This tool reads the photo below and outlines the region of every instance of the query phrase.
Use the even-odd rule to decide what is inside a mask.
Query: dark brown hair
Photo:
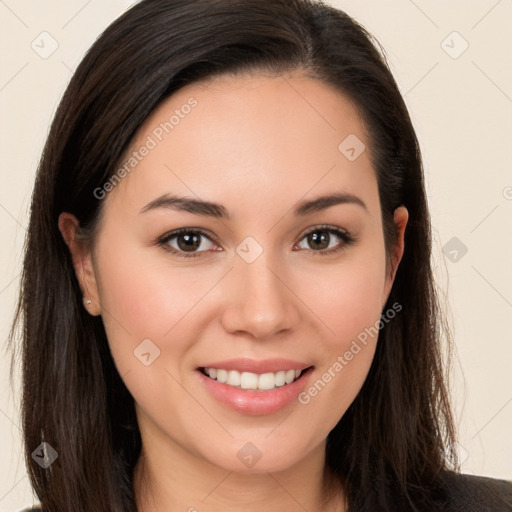
[[[405,249],[386,308],[397,302],[404,309],[381,329],[375,356],[365,383],[345,414],[328,436],[326,462],[345,489],[350,510],[435,511],[443,501],[442,475],[449,463],[456,468],[456,456],[451,447],[455,438],[440,350],[442,334],[448,332],[438,303],[431,266],[431,232],[419,147],[409,114],[379,45],[363,27],[342,11],[314,0],[142,0],[110,25],[87,53],[74,74],[55,115],[36,176],[23,266],[21,292],[10,342],[19,330],[23,388],[22,416],[26,461],[31,482],[46,511],[136,511],[132,477],[142,447],[133,401],[113,363],[101,317],[90,316],[82,305],[82,295],[68,250],[58,229],[58,215],[65,210],[76,215],[84,232],[94,233],[103,203],[92,193],[112,176],[139,127],[164,99],[189,83],[225,74],[279,73],[301,69],[306,75],[332,85],[351,99],[361,115],[369,135],[369,151],[378,182],[387,255],[396,240],[392,212],[402,204],[410,211],[405,236]],[[57,460],[45,470],[35,463],[30,454],[44,440],[60,454]]]

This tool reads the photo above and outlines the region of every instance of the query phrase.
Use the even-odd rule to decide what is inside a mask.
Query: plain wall
[[[394,74],[407,103],[423,150],[427,187],[435,238],[435,265],[441,289],[446,292],[457,350],[451,386],[460,435],[460,449],[463,472],[512,479],[512,369],[512,239],[512,175],[509,156],[512,139],[512,2],[508,0],[392,0],[332,0],[328,3],[347,11],[375,35],[385,49]],[[32,187],[38,160],[55,109],[76,65],[99,34],[134,2],[128,1],[47,0],[36,2],[25,0],[0,1],[0,50],[2,59],[0,89],[2,159],[0,189],[0,332],[2,342],[6,340],[14,311]],[[0,511],[16,511],[34,502],[22,457],[19,414],[19,392],[12,393],[8,383],[10,356],[2,351],[0,358],[0,446],[3,457],[0,467]],[[32,46],[41,53],[51,51],[52,40],[41,32],[48,32],[59,46],[49,58],[42,58]]]

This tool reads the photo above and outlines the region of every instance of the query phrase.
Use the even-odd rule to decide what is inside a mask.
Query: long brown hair
[[[436,293],[431,265],[431,232],[419,145],[404,101],[378,44],[364,28],[345,13],[317,0],[142,0],[110,25],[92,46],[76,70],[55,115],[36,175],[23,267],[21,290],[10,341],[21,357],[23,390],[22,425],[29,478],[46,511],[136,511],[132,474],[141,450],[141,439],[132,398],[113,363],[101,317],[90,316],[82,305],[82,297],[69,252],[58,229],[58,217],[63,210],[75,214],[85,232],[93,233],[104,203],[93,192],[115,174],[122,156],[145,119],[163,100],[186,84],[217,75],[301,70],[348,95],[362,116],[370,138],[369,152],[378,181],[386,248],[389,255],[396,238],[393,221],[393,210],[403,204],[410,213],[405,235],[405,249],[386,308],[398,302],[404,310],[381,329],[374,360],[362,389],[327,439],[326,462],[345,489],[350,510],[432,511],[443,501],[442,473],[451,465],[456,468],[454,425],[450,410],[441,350],[442,333],[448,334]],[[45,440],[59,455],[46,470],[34,462],[30,454]]]

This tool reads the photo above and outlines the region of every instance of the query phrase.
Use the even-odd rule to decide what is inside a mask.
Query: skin
[[[92,246],[76,241],[77,219],[67,212],[60,215],[59,227],[69,247],[90,314],[102,316],[114,359],[123,379],[134,398],[144,449],[137,466],[134,481],[139,510],[227,511],[344,510],[337,498],[322,506],[322,492],[340,492],[325,469],[325,439],[357,395],[365,379],[375,352],[376,336],[305,406],[297,401],[279,412],[254,417],[236,412],[217,402],[200,384],[196,369],[202,362],[239,357],[259,359],[282,357],[306,362],[315,367],[309,382],[313,383],[347,351],[360,332],[379,321],[404,249],[403,236],[409,213],[401,206],[393,215],[399,236],[387,269],[377,182],[369,157],[369,139],[352,103],[334,88],[296,72],[280,76],[223,77],[187,86],[161,104],[143,124],[129,151],[139,148],[156,127],[193,96],[199,103],[103,200],[103,214]],[[223,204],[233,220],[221,220],[163,208],[140,214],[142,207],[166,192]],[[187,258],[172,254],[154,240],[178,228],[203,228],[217,240],[202,239],[199,258]],[[305,235],[323,224],[347,230],[358,239],[339,252],[321,256]],[[360,198],[367,205],[340,204],[302,218],[291,215],[295,203],[335,191],[348,192]],[[354,161],[349,161],[337,148],[349,134],[355,134],[368,148]],[[147,337],[159,348],[161,355],[146,367],[132,353]],[[249,235],[264,249],[261,255],[250,264],[237,254],[236,247]],[[248,441],[255,445],[263,456],[251,469],[243,466],[236,454]],[[343,240],[331,234],[329,248],[344,245]]]

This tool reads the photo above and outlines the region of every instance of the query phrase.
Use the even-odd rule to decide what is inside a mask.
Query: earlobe
[[[74,269],[83,295],[83,305],[91,315],[96,316],[101,313],[101,309],[98,289],[91,251],[85,243],[77,237],[79,229],[79,222],[74,215],[64,212],[59,215],[58,224],[59,230],[70,252]]]

